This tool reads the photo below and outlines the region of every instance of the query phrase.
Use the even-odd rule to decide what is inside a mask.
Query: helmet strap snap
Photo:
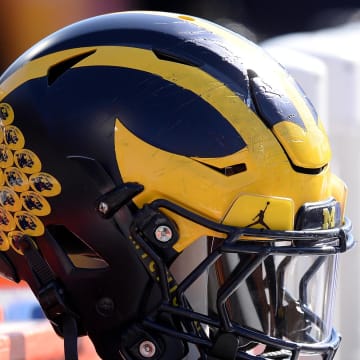
[[[167,216],[164,213],[157,209],[152,208],[151,205],[144,205],[135,215],[132,229],[138,234],[148,243],[158,256],[160,256],[168,266],[175,259],[178,254],[173,248],[173,245],[179,240],[179,233],[176,224]]]

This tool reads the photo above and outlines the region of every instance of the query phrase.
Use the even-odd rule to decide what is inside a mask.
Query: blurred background
[[[303,31],[311,31],[357,20],[360,16],[358,9],[360,5],[358,0],[309,0],[295,1],[275,0],[267,2],[258,0],[198,0],[194,1],[164,0],[78,0],[74,1],[70,0],[1,0],[0,38],[1,60],[1,71],[26,49],[45,36],[62,27],[78,20],[103,13],[127,10],[148,10],[171,11],[185,13],[206,18],[227,26],[245,35],[254,41],[261,41],[282,34]]]
[[[360,194],[360,101],[360,0],[309,0],[295,1],[275,0],[268,2],[256,0],[214,0],[180,1],[160,0],[156,1],[136,0],[1,0],[0,43],[0,72],[4,71],[16,58],[42,38],[59,29],[78,20],[105,13],[129,10],[150,10],[179,12],[208,19],[232,29],[264,47],[270,54],[286,67],[302,86],[316,107],[326,126],[332,143],[334,156],[332,166],[335,172],[346,181],[349,187],[348,214],[353,221],[356,237],[360,236],[359,229],[360,215],[358,209]],[[340,260],[339,288],[336,311],[336,324],[343,336],[342,346],[336,360],[355,360],[360,359],[360,246]],[[11,343],[8,357],[4,357],[2,334],[10,331],[8,326],[4,328],[1,323],[7,324],[19,321],[41,319],[42,315],[34,299],[23,284],[14,288],[6,281],[0,279],[0,359],[32,359],[28,349],[25,357],[25,345],[21,348],[17,342],[18,355],[11,354]],[[57,359],[50,354],[35,359]],[[41,337],[35,341],[34,355],[38,347],[36,341],[48,341]],[[93,359],[90,354],[85,352],[82,359]]]

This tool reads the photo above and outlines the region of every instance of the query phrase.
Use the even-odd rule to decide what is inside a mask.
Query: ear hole
[[[78,237],[64,226],[62,225],[49,225],[47,229],[51,235],[55,240],[74,266],[77,268],[86,269],[103,269],[109,267],[109,264],[97,253],[86,244]]]

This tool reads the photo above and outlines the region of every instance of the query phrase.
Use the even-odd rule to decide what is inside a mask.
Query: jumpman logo
[[[269,200],[266,204],[265,208],[263,210],[259,210],[258,214],[252,219],[254,222],[246,226],[246,227],[250,227],[259,224],[263,226],[267,229],[270,229],[268,225],[265,223],[264,219],[265,213],[270,203]]]

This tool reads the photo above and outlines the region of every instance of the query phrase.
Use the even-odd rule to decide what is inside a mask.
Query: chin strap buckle
[[[230,333],[220,333],[217,337],[214,345],[211,349],[208,355],[207,360],[235,360],[238,350],[239,345],[239,341],[238,337],[234,334]]]
[[[41,288],[39,292],[38,297],[39,302],[47,317],[51,320],[65,313],[70,313],[63,301],[63,292],[61,288],[56,282],[57,281],[52,281],[46,285]]]

